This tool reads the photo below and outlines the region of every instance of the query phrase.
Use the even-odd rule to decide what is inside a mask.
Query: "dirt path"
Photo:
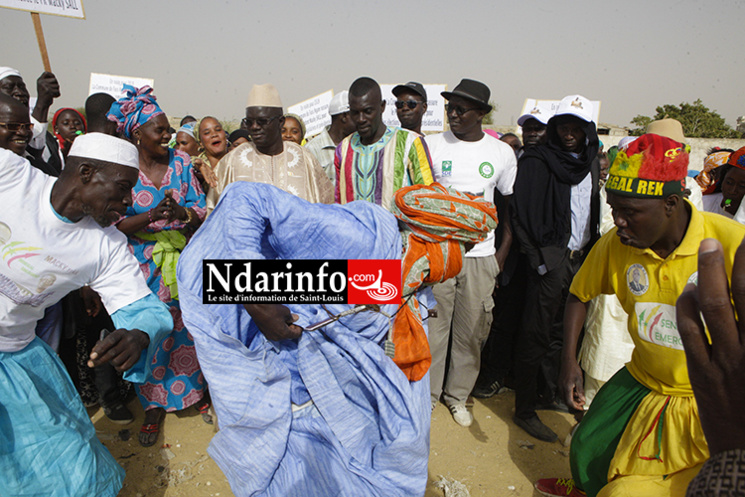
[[[534,440],[511,422],[515,394],[508,392],[484,401],[476,400],[473,410],[475,421],[469,429],[463,428],[454,423],[445,405],[438,405],[433,414],[428,486],[425,497],[443,497],[445,492],[434,484],[444,478],[465,485],[472,497],[539,496],[533,489],[533,482],[540,477],[569,475],[568,449],[558,442],[551,444]],[[214,434],[212,427],[204,423],[199,415],[192,408],[183,413],[167,414],[163,427],[163,435],[154,447],[142,448],[136,438],[143,416],[137,400],[133,398],[128,407],[139,414],[135,422],[123,427],[108,421],[100,410],[89,410],[100,438],[128,473],[120,497],[190,497],[233,496],[225,476],[207,454],[206,448]],[[540,412],[541,418],[564,440],[573,424],[572,416],[553,412]],[[124,429],[129,430],[130,440],[123,441],[119,433]]]

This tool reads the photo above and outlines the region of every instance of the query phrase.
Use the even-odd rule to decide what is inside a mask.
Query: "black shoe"
[[[537,439],[549,442],[554,442],[559,438],[551,429],[541,422],[537,415],[526,420],[516,417],[513,418],[515,424]]]
[[[569,409],[567,405],[562,401],[557,399],[549,402],[540,403],[536,406],[535,410],[548,410],[566,413],[569,413]]]
[[[485,398],[489,398],[500,392],[504,386],[497,379],[489,385],[483,386],[476,386],[473,390],[471,394],[473,397],[485,399]]]
[[[119,424],[125,425],[131,423],[134,419],[133,415],[126,406],[120,403],[117,403],[109,407],[103,407],[104,413],[108,419],[114,423]]]

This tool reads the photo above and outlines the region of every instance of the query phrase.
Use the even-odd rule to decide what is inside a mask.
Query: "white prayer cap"
[[[329,104],[328,111],[329,115],[332,116],[344,113],[349,111],[348,93],[347,89],[341,92],[333,96],[333,97]]]
[[[139,169],[139,165],[138,150],[132,143],[116,137],[102,133],[94,132],[78,136],[74,141],[68,155],[70,157],[78,157],[99,160]]]
[[[0,80],[10,76],[16,76],[21,77],[21,75],[19,71],[15,69],[8,67],[0,66]]]
[[[277,88],[270,84],[263,84],[261,85],[254,85],[250,91],[247,101],[247,107],[272,107],[283,108]]]
[[[547,124],[549,119],[553,116],[553,112],[549,103],[543,102],[537,102],[535,106],[528,112],[520,116],[517,121],[518,126],[522,126],[528,119],[533,118],[545,125]]]
[[[592,122],[594,106],[588,99],[580,95],[571,95],[563,98],[559,104],[555,113],[555,116],[566,115],[573,115],[586,122]]]

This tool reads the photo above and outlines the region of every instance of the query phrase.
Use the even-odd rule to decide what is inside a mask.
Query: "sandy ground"
[[[429,481],[425,497],[441,497],[447,494],[435,484],[444,479],[449,481],[452,489],[464,484],[472,497],[521,496],[538,496],[532,485],[537,478],[553,476],[569,477],[568,448],[559,443],[545,443],[532,438],[511,422],[515,393],[507,392],[486,400],[476,399],[472,410],[475,420],[471,428],[463,428],[455,423],[445,405],[438,405],[433,414],[429,466]],[[186,497],[233,496],[226,478],[205,451],[214,434],[212,426],[205,424],[193,408],[180,413],[171,413],[166,416],[159,441],[152,448],[142,448],[137,441],[137,432],[144,416],[135,397],[128,405],[138,416],[134,423],[124,426],[112,424],[97,407],[89,410],[99,437],[128,473],[120,497]],[[573,418],[566,414],[545,411],[540,413],[541,419],[564,440],[574,423]],[[448,493],[446,497],[467,495]]]

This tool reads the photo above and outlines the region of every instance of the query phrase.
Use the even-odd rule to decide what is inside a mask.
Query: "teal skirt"
[[[91,496],[115,497],[123,485],[124,471],[109,452],[96,437],[94,428],[70,378],[56,354],[40,338],[35,338],[26,348],[17,352],[0,352],[0,493],[4,496],[26,496],[66,497]]]

